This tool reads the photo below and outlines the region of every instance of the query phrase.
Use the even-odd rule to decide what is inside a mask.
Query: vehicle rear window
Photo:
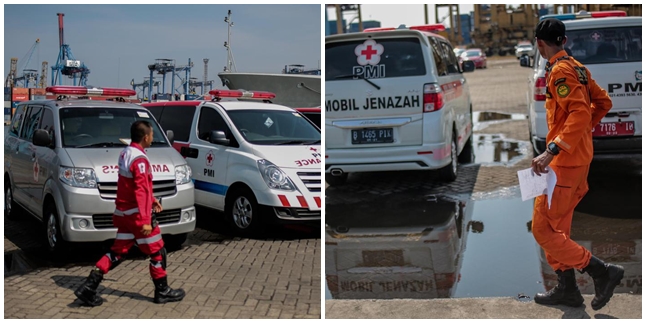
[[[419,38],[413,37],[381,39],[368,39],[352,41],[328,43],[326,47],[325,57],[326,61],[325,76],[325,81],[343,80],[352,75],[360,75],[369,79],[426,75],[426,70],[423,54]]]
[[[642,26],[636,26],[634,27],[625,27],[607,28],[576,30],[567,31],[567,40],[565,47],[569,49],[573,57],[583,64],[600,64],[630,62],[642,62]]]

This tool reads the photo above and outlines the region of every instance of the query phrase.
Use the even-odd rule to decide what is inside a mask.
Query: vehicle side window
[[[164,132],[167,130],[172,130],[174,134],[174,139],[177,141],[188,142],[190,139],[191,128],[196,107],[194,106],[168,106],[164,107],[157,107],[149,109],[153,115],[158,121]]]
[[[40,126],[37,128],[47,131],[49,134],[50,140],[53,140],[55,131],[54,128],[55,123],[54,122],[53,111],[52,113],[51,109],[46,108],[43,112],[42,119]]]
[[[14,134],[12,135],[18,136],[20,135],[20,131],[23,119],[26,112],[27,107],[26,105],[22,105],[17,108],[16,109],[9,133]]]
[[[41,118],[42,110],[43,110],[42,106],[30,106],[29,112],[26,115],[23,132],[21,137],[26,140],[31,141],[33,137],[33,134],[37,128]]]
[[[448,72],[453,74],[460,73],[458,66],[457,58],[456,57],[452,48],[451,49],[451,45],[445,42],[441,42],[442,46],[444,50],[444,56],[447,62],[447,64]]]
[[[446,63],[444,57],[443,51],[438,41],[433,37],[429,37],[429,41],[432,49],[438,75],[439,76],[444,76],[448,75],[448,68]]]
[[[162,106],[156,106],[152,107],[146,107],[151,113],[158,122],[160,122],[162,111],[164,107]]]
[[[200,140],[209,141],[210,132],[214,130],[219,131],[224,131],[227,136],[227,138],[231,139],[231,133],[229,128],[224,119],[215,109],[208,107],[202,107],[200,111],[200,115],[198,125],[198,136]]]

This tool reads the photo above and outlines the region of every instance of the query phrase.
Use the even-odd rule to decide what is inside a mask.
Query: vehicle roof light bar
[[[223,98],[234,98],[255,99],[262,100],[266,102],[276,97],[275,93],[260,91],[256,91],[234,90],[212,90],[208,93],[213,96],[213,101],[219,101]]]

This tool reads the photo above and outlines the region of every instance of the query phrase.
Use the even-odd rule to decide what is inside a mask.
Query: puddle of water
[[[490,125],[505,122],[511,120],[527,120],[527,116],[524,114],[513,113],[511,114],[495,112],[491,112],[475,111],[473,113],[474,131],[482,130],[483,129]]]
[[[503,135],[473,134],[473,145],[475,157],[475,163],[486,164],[501,164],[506,166],[510,166],[523,159],[524,159],[528,152],[528,147],[527,143],[519,141],[504,139]]]
[[[436,196],[437,200],[428,201],[428,196],[413,198],[413,194],[392,194],[388,200],[338,206],[330,205],[326,207],[326,298],[349,299],[432,298],[506,296],[514,297],[521,293],[530,295],[543,290],[543,286],[536,283],[541,278],[537,247],[526,226],[532,215],[532,201],[521,202],[518,198],[514,199],[487,201],[459,200]],[[343,232],[336,231],[336,227],[344,227]]]

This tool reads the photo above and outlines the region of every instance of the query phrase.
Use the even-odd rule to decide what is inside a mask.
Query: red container
[[[31,95],[45,95],[46,93],[45,89],[43,88],[32,88],[30,89],[29,90]]]
[[[27,101],[29,100],[29,96],[27,92],[27,94],[16,94],[15,91],[12,95],[12,101],[16,102],[23,101]]]
[[[29,95],[29,89],[27,88],[13,88],[12,91],[12,95],[21,94],[25,95]]]

